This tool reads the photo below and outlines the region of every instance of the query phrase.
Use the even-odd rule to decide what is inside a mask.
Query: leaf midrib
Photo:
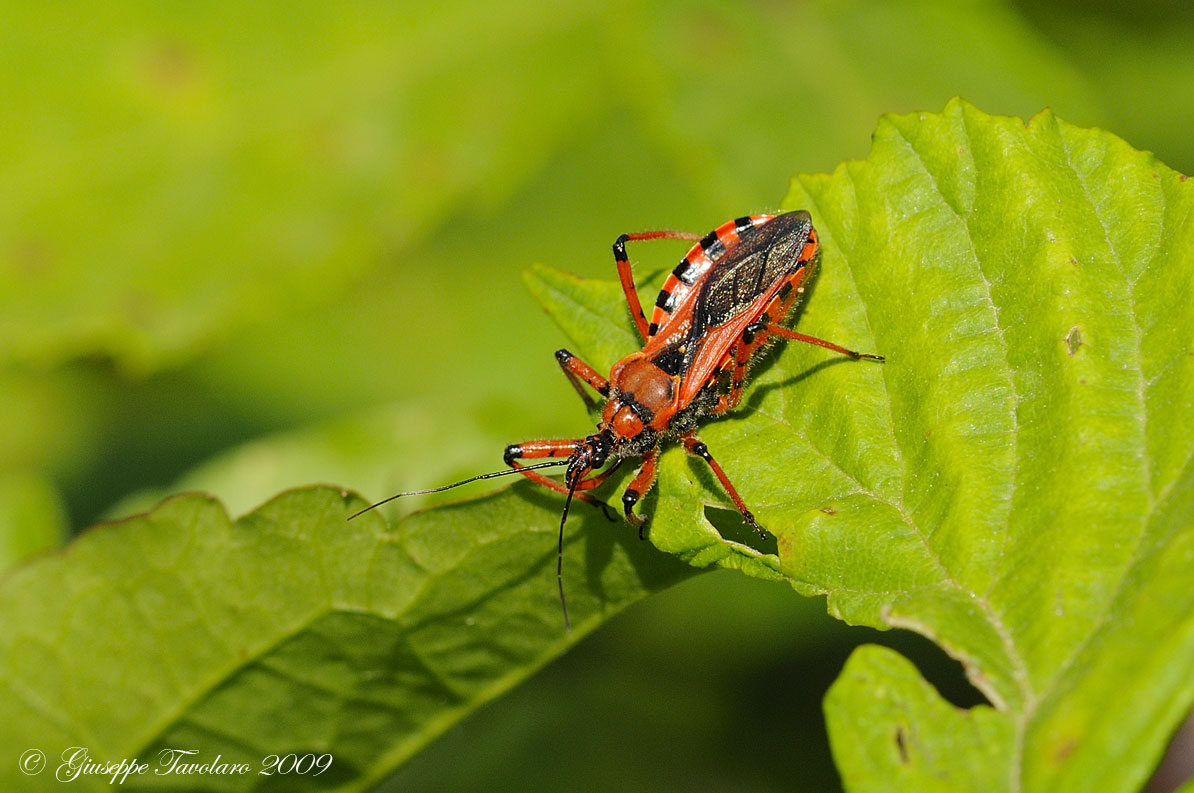
[[[1025,662],[1012,635],[985,595],[980,595],[962,586],[934,549],[927,536],[908,512],[903,502],[903,486],[898,504],[879,497],[843,471],[872,497],[893,509],[913,532],[949,584],[976,604],[999,639],[1011,665],[1014,682],[1021,693],[1022,705],[1018,712],[1010,709],[991,687],[971,673],[972,663],[964,664],[971,682],[986,693],[993,704],[1014,719],[1015,736],[1008,780],[1012,792],[1022,788],[1023,746],[1029,715],[1034,712],[1038,699],[1029,681]],[[999,321],[999,313],[994,303],[991,283],[982,270],[969,223],[949,202],[922,157],[898,126],[892,125],[906,147],[914,156],[923,174],[942,203],[964,228],[975,271],[982,282],[1003,357],[1003,369],[1011,397],[1009,401],[1014,443],[1019,442],[1019,427],[1016,412],[1020,399],[1007,359],[1007,344],[1005,330]],[[907,464],[894,432],[894,418],[890,390],[885,376],[883,383],[883,395],[892,424],[892,443],[902,473],[901,482],[907,483]],[[838,244],[844,269],[860,302],[870,331],[869,305],[858,289],[850,251]],[[1013,448],[1009,492],[1009,505],[1005,517],[1004,548],[1010,540],[1009,524],[1012,512],[1010,499],[1014,498],[1019,457]],[[829,227],[830,234],[836,241],[840,236],[812,190],[805,189],[818,215]],[[853,190],[857,195],[857,187],[849,168],[842,168]]]
[[[901,496],[897,503],[879,496],[841,468],[810,441],[810,445],[846,476],[857,484],[861,491],[896,511],[918,539],[933,562],[941,572],[945,581],[959,592],[970,597],[980,608],[991,628],[1000,639],[1012,668],[1014,680],[1026,704],[1032,702],[1035,696],[1028,681],[1025,663],[1010,632],[995,612],[986,596],[969,590],[961,585],[933,547],[928,537],[908,511],[902,497],[908,477],[908,467],[894,431],[894,416],[890,389],[885,375],[882,392],[890,422],[892,444],[901,472]],[[860,301],[873,340],[874,336],[869,317],[869,305],[858,288],[850,253],[845,246],[838,243],[844,271]],[[976,263],[978,259],[968,224],[953,208],[945,198],[920,156],[912,149],[941,200],[958,219],[966,230],[969,244]],[[829,235],[836,244],[841,238],[838,230],[820,205],[813,190],[804,189],[819,217],[828,227]],[[987,291],[987,299],[992,311],[993,321],[998,330],[1006,368],[1006,342],[993,301],[990,282],[979,268],[979,274]],[[990,686],[971,676],[972,682],[986,693],[994,705],[1007,712],[1007,705]],[[857,187],[849,168],[842,168],[853,190],[857,194]],[[1014,404],[1018,404],[1019,399],[1013,382],[1009,382]],[[900,131],[900,136],[911,149],[911,145]],[[1013,407],[1013,427],[1017,426]]]

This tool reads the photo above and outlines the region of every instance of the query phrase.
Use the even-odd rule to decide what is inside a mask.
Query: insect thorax
[[[672,417],[664,434],[665,437],[674,439],[695,429],[705,417],[712,413],[718,403],[719,391],[716,384],[712,384],[697,393],[693,400]]]

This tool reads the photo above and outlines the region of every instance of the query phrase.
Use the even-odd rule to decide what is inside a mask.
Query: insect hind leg
[[[768,325],[767,332],[786,338],[825,348],[850,357],[855,360],[865,359],[885,362],[885,357],[877,354],[861,353],[851,350],[826,340],[804,334],[775,325]]]

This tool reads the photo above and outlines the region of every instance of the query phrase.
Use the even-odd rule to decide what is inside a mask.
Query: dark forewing
[[[723,325],[747,308],[761,295],[776,287],[786,278],[804,266],[803,252],[811,231],[811,220],[807,212],[800,211],[779,215],[756,229],[716,261],[702,284],[694,305],[692,323],[687,336],[687,364],[695,358],[709,330]]]

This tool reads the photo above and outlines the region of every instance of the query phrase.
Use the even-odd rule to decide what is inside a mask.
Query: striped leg
[[[731,350],[734,366],[732,372],[730,391],[722,395],[711,414],[718,415],[737,406],[741,400],[750,361],[757,350],[767,341],[768,333],[766,329],[767,316],[765,313],[763,323],[753,323],[746,328],[741,339]]]
[[[860,353],[853,351],[831,342],[784,328],[771,322],[770,317],[785,318],[795,302],[805,291],[804,282],[811,269],[805,268],[794,274],[789,282],[791,288],[783,290],[770,305],[767,312],[759,321],[765,326],[764,339],[767,333],[773,333],[782,337],[822,347],[848,356],[856,360],[863,358],[882,362],[886,359],[880,355]]]
[[[533,459],[569,457],[583,441],[577,439],[567,440],[535,440],[507,446],[504,455],[506,464],[519,471],[530,480],[560,493],[567,494],[570,488],[564,483],[550,478],[534,470],[529,470],[517,462],[518,459]],[[616,520],[616,514],[611,515],[611,508],[604,502],[585,492],[601,485],[621,464],[620,460],[602,473],[581,480],[576,485],[574,497],[601,509],[610,520]]]
[[[754,529],[761,537],[766,538],[767,534],[759,525],[730,481],[721,467],[710,453],[706,445],[694,435],[689,434],[682,438],[685,448],[688,452],[705,460],[719,480],[721,484],[742,515],[746,523]]]
[[[734,365],[732,373],[730,391],[721,397],[711,415],[717,415],[735,407],[740,401],[750,360],[758,349],[766,344],[771,334],[833,350],[857,360],[863,358],[884,362],[884,356],[856,352],[831,342],[784,328],[772,322],[771,316],[785,317],[795,302],[804,293],[803,283],[805,271],[801,270],[790,282],[793,288],[783,290],[772,301],[759,319],[745,328],[741,340],[730,350]]]
[[[640,540],[644,538],[643,530],[646,523],[646,518],[635,514],[633,508],[639,500],[653,485],[656,477],[658,460],[660,452],[658,447],[645,454],[641,465],[627,489],[624,493],[622,498],[625,517],[628,522],[639,529],[639,536]]]
[[[745,328],[741,340],[733,349],[734,365],[729,393],[722,396],[712,414],[716,415],[736,407],[741,398],[750,360],[754,355],[768,340],[772,324],[771,317],[785,317],[804,292],[803,284],[809,273],[808,268],[802,268],[791,276],[787,285],[777,294],[757,321],[752,323]]]
[[[584,389],[582,383],[586,383],[603,397],[609,398],[609,382],[589,365],[565,349],[559,349],[555,354],[557,362],[584,402],[589,411],[596,410],[597,404]]]
[[[648,323],[641,302],[634,285],[631,267],[625,248],[626,242],[631,241],[659,239],[675,239],[691,241],[699,241],[702,235],[668,230],[661,230],[620,235],[613,245],[613,251],[620,279],[631,314],[638,329],[644,340],[649,338]]]
[[[766,328],[766,331],[786,338],[829,349],[848,356],[855,360],[866,359],[880,361],[885,361],[884,356],[874,354],[860,353],[853,351],[831,342],[815,337],[799,333],[770,323]]]

